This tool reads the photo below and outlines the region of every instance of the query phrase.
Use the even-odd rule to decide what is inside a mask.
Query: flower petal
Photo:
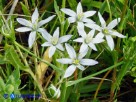
[[[76,22],[76,17],[69,17],[68,19],[69,23],[73,23]]]
[[[96,23],[92,20],[87,18],[83,18],[82,21],[88,23],[93,24]]]
[[[62,45],[61,44],[57,44],[56,46],[59,50],[64,51],[64,49]]]
[[[49,40],[53,37],[43,28],[39,28],[38,31],[39,32],[42,34],[43,38],[47,40],[49,42],[51,41]]]
[[[104,34],[100,32],[94,37],[97,38],[103,38],[104,36]]]
[[[85,29],[78,28],[78,32],[80,36],[81,35],[84,39],[85,38],[87,34],[86,33],[84,30]]]
[[[81,65],[77,65],[77,69],[78,68],[83,71],[84,70],[86,69]]]
[[[55,46],[51,46],[49,49],[49,58],[51,58],[54,54],[56,50],[56,47]]]
[[[66,35],[59,38],[59,43],[63,43],[68,41],[72,36],[73,35]]]
[[[120,18],[116,18],[118,19],[115,19],[108,24],[107,28],[112,29],[120,22]]]
[[[97,39],[96,37],[92,39],[92,43],[96,44],[94,43],[100,43],[104,41],[104,39],[98,37]]]
[[[106,38],[108,45],[112,51],[114,48],[114,43],[113,39],[110,35],[106,35]]]
[[[77,14],[79,14],[83,13],[83,9],[80,1],[77,6]]]
[[[98,64],[98,62],[92,59],[82,59],[81,61],[80,59],[80,64],[84,65],[91,66]]]
[[[79,52],[82,53],[88,49],[88,45],[84,43],[83,43],[80,48]]]
[[[66,78],[72,75],[76,69],[76,66],[74,65],[69,66],[66,70],[65,75],[64,73],[64,78]]]
[[[98,16],[102,27],[106,27],[106,23],[101,14],[99,13],[101,12],[98,12]]]
[[[121,38],[125,38],[127,36],[122,35],[122,34],[115,31],[112,31],[111,35],[117,36]]]
[[[62,8],[61,11],[70,16],[75,17],[76,17],[76,14],[73,10],[65,8]]]
[[[63,64],[72,64],[72,59],[67,58],[63,58],[61,59],[57,59],[57,61]]]
[[[76,58],[76,53],[73,47],[68,44],[65,44],[66,49],[69,55],[69,56],[71,59]]]
[[[84,56],[85,58],[85,54],[86,55],[88,51],[88,46],[86,50],[83,51],[85,52],[80,52],[78,56],[78,59],[81,60]]]
[[[88,34],[88,36],[89,36],[93,37],[95,33],[95,30],[91,30]]]
[[[101,27],[96,24],[88,23],[86,23],[85,26],[90,28],[93,29],[100,31],[102,30]]]
[[[45,24],[52,20],[56,15],[52,15],[54,16],[51,16],[46,19],[42,20],[38,23],[38,27],[40,27]]]
[[[37,31],[42,34],[42,33],[47,32],[44,28],[38,28]]]
[[[84,31],[84,23],[82,22],[78,22],[77,29],[83,29]]]
[[[33,30],[31,28],[25,27],[22,27],[15,29],[16,31],[21,32],[27,32]]]
[[[84,17],[88,17],[92,16],[97,12],[95,11],[86,11],[88,12],[84,12]]]
[[[91,48],[95,51],[97,51],[97,50],[96,46],[92,43],[90,43],[88,44],[90,48]]]
[[[32,23],[28,20],[21,18],[17,18],[17,21],[21,24],[25,26],[32,27]]]
[[[59,38],[59,27],[56,27],[58,28],[54,31],[53,36],[54,37]]]
[[[29,35],[28,42],[29,48],[31,48],[36,38],[36,32],[34,31],[35,32],[31,32]]]
[[[41,45],[42,46],[51,46],[53,45],[49,42],[46,42]]]
[[[38,20],[39,15],[37,7],[36,6],[35,10],[32,15],[32,20],[31,18],[33,24],[34,23],[35,23],[36,20]]]
[[[78,38],[72,41],[79,42],[84,42],[84,39],[82,38]]]

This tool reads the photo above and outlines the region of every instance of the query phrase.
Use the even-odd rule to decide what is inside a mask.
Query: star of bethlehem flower
[[[96,12],[97,11],[91,11],[83,12],[83,9],[81,3],[79,2],[77,6],[76,12],[70,9],[64,8],[61,9],[61,11],[70,16],[68,19],[69,23],[79,22],[83,22],[96,23],[87,17],[89,17],[93,16]]]
[[[83,71],[84,70],[85,70],[84,66],[92,66],[98,64],[98,62],[92,59],[84,59],[82,58],[86,55],[87,51],[83,52],[84,53],[79,53],[79,55],[77,55],[73,47],[68,44],[65,44],[66,49],[70,58],[67,58],[57,59],[57,61],[63,64],[70,64],[70,65],[66,70],[64,76],[64,78],[66,78],[72,75],[76,69],[77,68]]]
[[[53,98],[54,98],[58,99],[60,96],[60,92],[61,94],[60,88],[56,88],[52,83],[48,89],[49,93],[52,97]]]
[[[116,36],[122,38],[123,38],[127,37],[121,34],[115,30],[113,29],[116,25],[117,27],[117,25],[120,21],[120,18],[115,19],[112,21],[106,26],[106,23],[104,19],[100,13],[98,11],[98,15],[101,25],[101,26],[95,24],[91,24],[87,23],[84,25],[92,29],[94,29],[99,31],[98,36],[102,38],[105,36],[107,41],[107,43],[111,50],[115,49],[114,48],[114,42],[112,36]]]
[[[81,37],[74,40],[75,42],[79,42],[82,43],[81,47],[79,52],[84,52],[86,49],[88,52],[88,47],[92,48],[93,50],[97,51],[97,49],[95,45],[96,44],[100,43],[104,41],[105,40],[96,35],[94,38],[95,30],[91,30],[87,35],[84,29],[84,25],[81,23],[82,24],[82,29],[80,24],[80,27],[77,27],[79,35],[81,35]]]
[[[42,33],[43,37],[48,41],[44,43],[43,42],[42,46],[50,46],[49,51],[49,57],[52,57],[54,54],[57,48],[58,49],[62,51],[64,51],[64,49],[62,45],[62,43],[66,42],[73,36],[71,35],[66,35],[59,38],[59,27],[57,27],[57,28],[53,34],[53,36],[51,36],[45,29]]]
[[[30,36],[29,34],[28,42],[29,48],[31,48],[36,38],[36,32],[40,32],[41,33],[42,32],[44,28],[42,28],[40,27],[52,20],[55,16],[56,15],[51,16],[46,19],[42,20],[38,22],[39,18],[38,20],[39,16],[38,10],[36,7],[35,10],[32,15],[31,20],[31,21],[21,18],[17,18],[17,20],[20,24],[24,26],[25,27],[22,27],[15,29],[16,31],[21,32],[26,32],[31,31]]]

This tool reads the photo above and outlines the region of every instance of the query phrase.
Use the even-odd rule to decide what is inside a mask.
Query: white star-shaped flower
[[[83,12],[83,9],[81,3],[79,2],[77,6],[77,8],[76,12],[70,9],[64,8],[61,9],[61,11],[70,16],[72,16],[68,18],[68,21],[71,23],[73,23],[77,21],[78,22],[86,22],[93,23],[95,22],[90,19],[87,18],[92,16],[97,12],[95,11],[91,11]]]
[[[76,53],[73,47],[68,44],[65,44],[66,48],[67,51],[70,58],[67,58],[57,59],[57,61],[63,64],[70,64],[70,65],[66,70],[65,75],[64,73],[64,78],[66,78],[72,75],[76,69],[77,68],[78,68],[83,71],[84,70],[85,70],[84,66],[92,66],[98,64],[98,62],[92,59],[83,59],[84,55],[85,56],[87,52],[86,50],[84,53],[79,53],[79,55],[76,55]]]
[[[39,17],[38,19],[39,15],[37,8],[35,8],[35,10],[32,15],[31,20],[31,21],[21,18],[17,18],[17,20],[20,24],[24,26],[24,27],[17,28],[16,31],[21,32],[26,32],[31,31],[30,36],[29,34],[28,42],[29,48],[31,48],[36,38],[36,32],[40,32],[41,33],[42,32],[44,28],[39,28],[42,26],[52,20],[55,16],[56,15],[51,16],[44,20],[42,20],[39,22],[38,23]]]
[[[101,28],[99,25],[86,23],[85,26],[90,27],[88,28],[94,29],[99,31],[98,36],[102,38],[105,36],[107,41],[108,45],[112,51],[114,48],[114,42],[112,36],[117,36],[121,38],[125,38],[126,37],[115,30],[113,29],[116,25],[117,27],[117,25],[120,21],[120,18],[115,19],[112,21],[106,26],[106,23],[104,19],[100,13],[98,11],[98,16],[101,24]]]
[[[95,45],[96,44],[100,43],[104,41],[105,40],[96,35],[94,38],[95,30],[91,30],[87,35],[86,32],[84,30],[84,26],[83,24],[81,29],[81,24],[79,28],[78,26],[78,31],[79,35],[83,36],[74,40],[75,42],[79,42],[82,43],[81,48],[80,46],[80,51],[78,52],[84,52],[86,49],[88,52],[88,47],[92,48],[93,50],[97,51],[97,49]]]
[[[44,43],[43,42],[42,46],[50,46],[49,51],[49,57],[52,57],[56,50],[56,48],[62,51],[64,51],[64,49],[62,45],[62,43],[66,42],[73,36],[71,35],[66,35],[59,38],[59,27],[57,27],[57,28],[53,34],[53,36],[50,35],[46,30],[42,31],[42,33],[43,37],[48,41]]]

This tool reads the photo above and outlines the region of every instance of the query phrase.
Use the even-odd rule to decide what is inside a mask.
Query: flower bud
[[[60,89],[59,88],[57,89],[52,83],[48,89],[48,93],[51,98],[53,98],[58,99],[60,96]]]

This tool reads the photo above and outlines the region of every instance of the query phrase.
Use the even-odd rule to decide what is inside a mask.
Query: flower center
[[[93,39],[91,35],[87,35],[85,39],[85,43],[87,44],[91,42],[92,40]]]
[[[38,28],[37,23],[38,25],[38,19],[33,23],[32,28],[35,32]]]
[[[80,21],[82,20],[84,16],[83,12],[79,13],[77,16],[77,20]]]
[[[109,34],[109,30],[105,28],[106,29],[104,29],[101,31],[105,34]]]
[[[78,65],[79,64],[79,60],[78,59],[74,59],[73,62],[73,64]]]
[[[58,42],[58,38],[56,37],[52,37],[51,39],[51,43],[54,45],[56,45]]]

